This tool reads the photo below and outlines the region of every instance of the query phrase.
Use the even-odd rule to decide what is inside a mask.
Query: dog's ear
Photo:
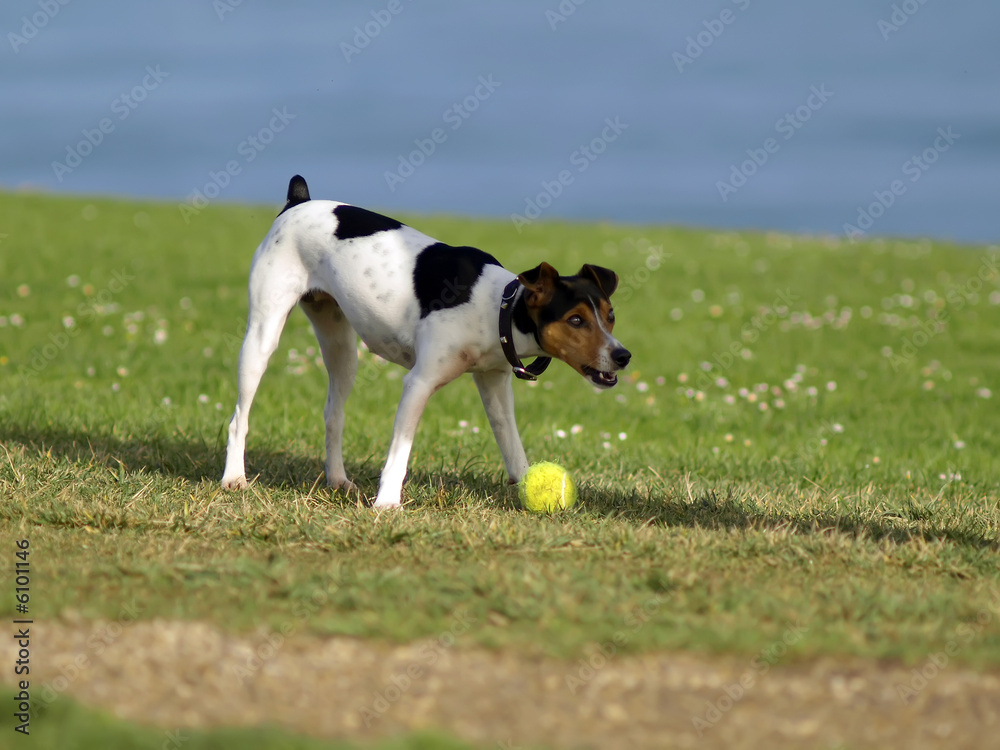
[[[518,280],[527,289],[525,299],[529,307],[534,308],[544,307],[551,301],[559,275],[555,268],[543,261],[540,265],[519,275]]]
[[[584,264],[578,274],[578,276],[592,280],[606,297],[610,297],[618,287],[619,279],[617,274],[613,271],[603,267],[588,264]]]

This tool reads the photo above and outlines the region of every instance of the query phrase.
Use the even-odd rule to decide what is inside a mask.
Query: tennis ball
[[[549,513],[571,507],[577,500],[576,488],[571,476],[563,467],[551,462],[541,462],[531,465],[519,484],[519,496],[524,508],[537,513]]]

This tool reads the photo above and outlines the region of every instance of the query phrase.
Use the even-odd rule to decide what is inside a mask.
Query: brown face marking
[[[600,321],[592,305],[582,301],[571,308],[559,319],[548,324],[541,329],[541,343],[546,352],[564,361],[583,375],[583,367],[595,367],[607,345],[607,335],[611,333],[614,323],[610,320],[611,306],[607,300],[599,299],[596,303]]]

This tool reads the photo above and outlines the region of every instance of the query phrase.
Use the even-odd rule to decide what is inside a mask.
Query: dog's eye
[[[610,323],[614,323],[615,321],[615,314],[613,310],[610,310],[608,314],[608,322]]]
[[[572,327],[577,328],[583,327],[584,323],[583,318],[579,315],[573,315],[565,321]]]

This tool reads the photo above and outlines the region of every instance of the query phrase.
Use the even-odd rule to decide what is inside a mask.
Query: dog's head
[[[540,346],[550,356],[564,361],[599,387],[610,388],[617,383],[617,372],[629,363],[632,354],[613,336],[615,318],[610,298],[618,285],[618,276],[614,271],[585,263],[576,276],[560,276],[554,267],[544,262],[537,267],[519,275],[518,279],[525,288],[524,299],[528,313],[535,325]]]

